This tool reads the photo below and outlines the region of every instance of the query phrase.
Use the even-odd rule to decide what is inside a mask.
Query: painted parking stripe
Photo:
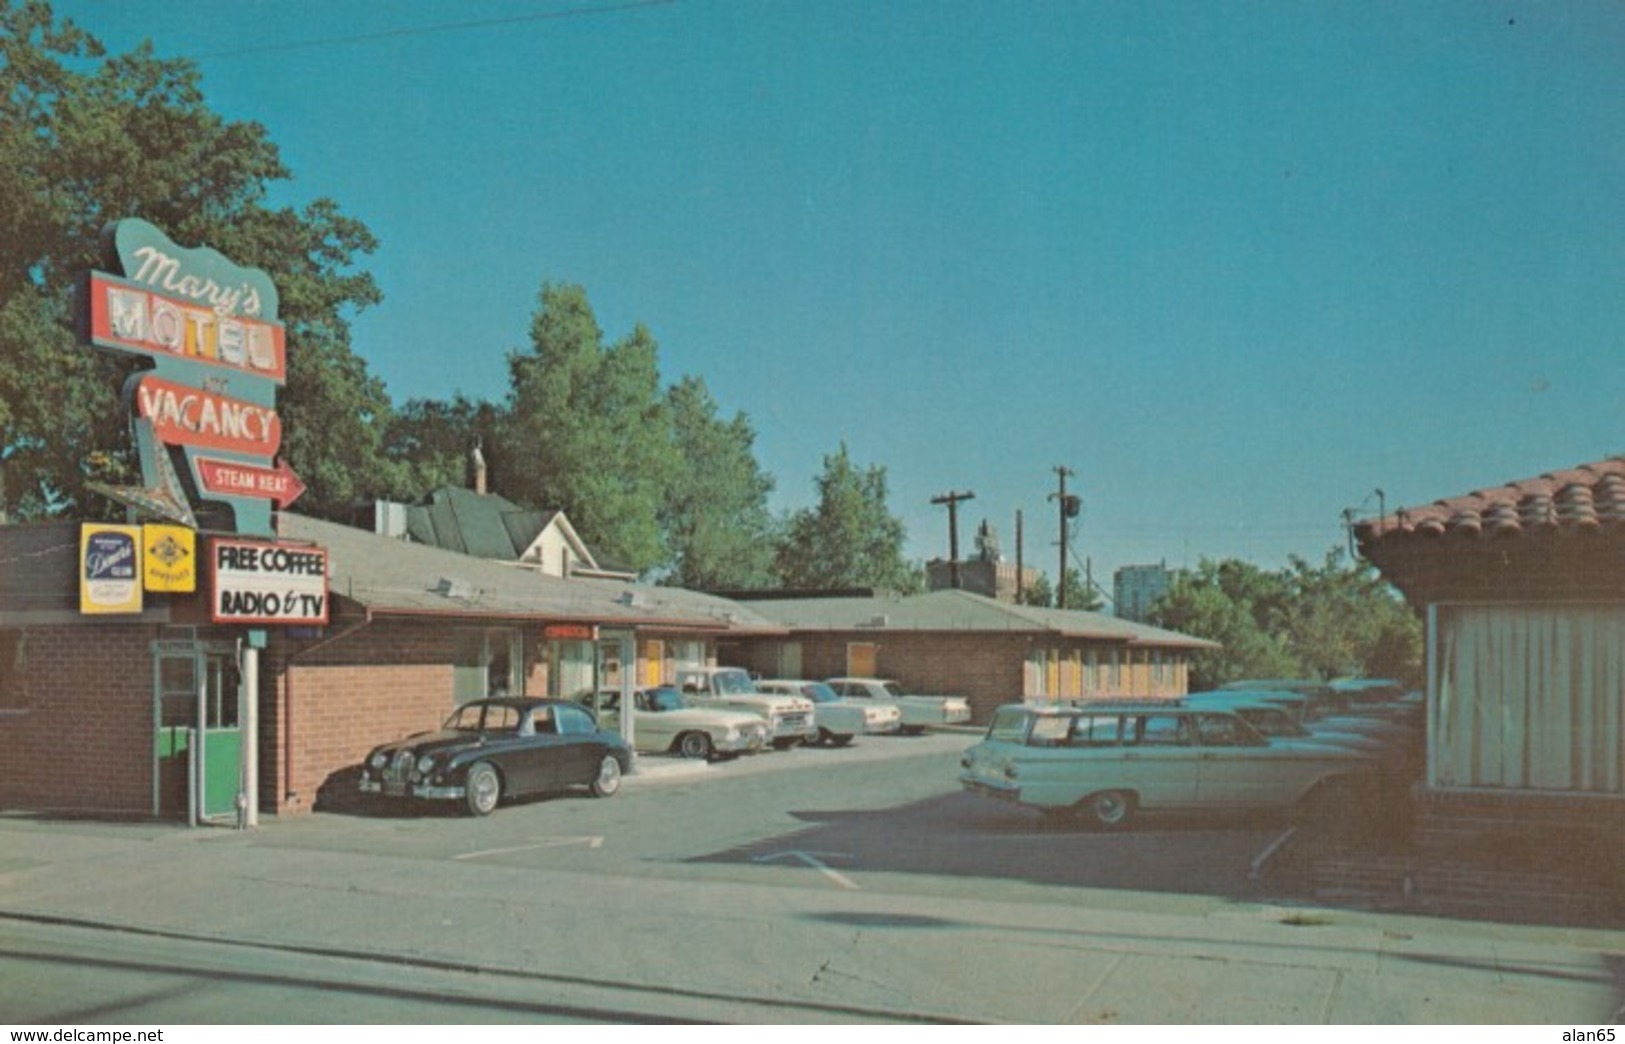
[[[582,836],[578,837],[568,837],[550,838],[526,845],[478,851],[451,856],[455,860],[470,860],[490,856],[537,850],[547,848],[583,846],[593,849],[602,848],[603,840],[602,836]]]

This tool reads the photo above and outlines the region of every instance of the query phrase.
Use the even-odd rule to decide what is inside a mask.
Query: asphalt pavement
[[[1057,902],[972,900],[952,905],[901,890],[786,889],[766,870],[763,884],[679,882],[670,888],[711,888],[753,915],[735,926],[742,944],[730,968],[672,964],[661,996],[686,999],[689,1016],[771,1022],[931,1020],[1029,1023],[1476,1024],[1596,1025],[1625,1019],[1625,931],[1514,925],[1182,896],[1124,902],[1122,896],[1075,888]],[[549,892],[580,890],[580,873],[465,864],[269,843],[301,832],[342,833],[343,817],[267,818],[254,830],[0,814],[0,950],[19,951],[21,937],[51,927],[177,942],[223,942],[275,952],[400,963],[414,960],[562,984],[615,979],[616,947],[587,952],[537,945],[515,926],[531,916],[561,934],[624,931],[646,941],[682,935],[666,889],[602,884],[614,892],[613,922],[595,926],[546,903]],[[645,757],[627,781],[626,800],[647,789],[794,769],[830,752],[791,751],[711,764]],[[853,760],[943,753],[974,741],[970,732],[856,746],[840,754]],[[874,984],[914,977],[907,994],[921,1009],[898,1010]],[[814,942],[835,954],[805,977],[780,973],[804,961]],[[963,955],[961,973],[936,982],[944,948]]]

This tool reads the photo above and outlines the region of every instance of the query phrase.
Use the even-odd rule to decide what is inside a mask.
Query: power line
[[[449,32],[455,32],[518,24],[624,12],[632,10],[672,4],[677,0],[625,0],[625,2],[499,18],[378,31],[371,33],[279,44],[266,44],[196,55],[193,60],[212,59],[257,54],[314,49]]]

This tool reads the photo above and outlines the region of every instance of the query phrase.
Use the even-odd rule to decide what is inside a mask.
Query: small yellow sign
[[[143,527],[143,586],[146,591],[168,593],[191,593],[197,589],[196,532],[183,526],[148,524]]]
[[[87,614],[110,613],[140,613],[143,607],[141,562],[142,556],[141,527],[135,526],[85,524],[81,528],[80,568],[81,612]]]

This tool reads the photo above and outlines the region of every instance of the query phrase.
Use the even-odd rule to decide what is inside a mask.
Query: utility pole
[[[1057,608],[1066,609],[1066,596],[1065,579],[1068,557],[1068,521],[1078,515],[1081,505],[1081,499],[1074,494],[1068,494],[1066,487],[1067,478],[1076,474],[1070,468],[1057,465],[1054,469],[1059,478],[1059,492],[1050,495],[1050,499],[1058,501],[1060,519],[1060,570],[1058,574],[1056,586],[1057,596]]]
[[[1019,508],[1016,512],[1016,605],[1024,604],[1024,593],[1023,544],[1024,537],[1023,530],[1023,513]]]
[[[957,590],[961,585],[957,530],[957,507],[960,502],[974,499],[974,492],[951,492],[931,498],[931,504],[936,505],[947,505],[949,517],[950,561],[952,587]]]

